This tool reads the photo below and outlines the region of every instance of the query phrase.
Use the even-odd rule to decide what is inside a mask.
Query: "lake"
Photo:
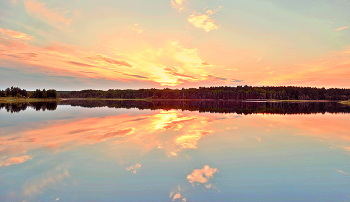
[[[159,101],[155,102],[135,101],[103,101],[67,100],[60,103],[0,104],[0,201],[245,201],[350,201],[350,106],[340,104],[335,102],[317,103],[283,103],[216,101]]]

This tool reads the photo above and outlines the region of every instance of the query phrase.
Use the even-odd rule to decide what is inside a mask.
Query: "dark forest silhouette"
[[[53,89],[48,90],[42,89],[44,90],[36,89],[36,91],[30,92],[27,91],[27,90],[19,88],[20,87],[14,87],[12,86],[11,88],[7,88],[4,90],[0,90],[0,97],[11,97],[24,98],[22,97],[29,98],[50,98],[54,99],[58,98],[58,96],[57,91]]]
[[[286,102],[248,102],[226,101],[154,101],[150,102],[144,101],[135,101],[131,100],[117,101],[101,100],[103,101],[73,100],[64,100],[58,104],[61,105],[67,105],[84,107],[89,108],[99,107],[120,108],[124,108],[128,109],[135,108],[143,110],[143,109],[158,110],[160,109],[165,110],[171,110],[173,109],[187,111],[194,111],[216,113],[226,113],[249,114],[299,114],[330,113],[350,113],[350,106],[337,103],[338,102],[298,102],[294,103]]]
[[[12,113],[26,110],[28,108],[33,108],[37,111],[44,110],[56,110],[58,105],[66,105],[83,107],[87,108],[104,107],[115,108],[117,109],[122,108],[129,109],[134,108],[142,110],[146,109],[153,110],[173,110],[171,109],[186,111],[192,111],[216,113],[225,113],[250,114],[300,114],[333,113],[350,113],[350,106],[341,104],[336,102],[248,102],[216,100],[206,101],[145,101],[123,100],[119,101],[109,100],[65,100],[58,103],[56,102],[45,102],[23,103],[12,103],[0,104],[0,110],[5,110]]]
[[[28,108],[33,108],[37,111],[43,110],[42,111],[48,110],[51,111],[56,110],[58,102],[34,102],[32,103],[0,103],[0,110],[4,109],[5,110],[8,112],[14,113],[17,112],[24,111]]]
[[[157,99],[230,99],[236,100],[257,99],[267,99],[290,100],[346,100],[350,99],[350,89],[336,88],[332,88],[328,89],[322,88],[283,86],[277,87],[260,87],[244,86],[230,87],[224,86],[222,87],[208,87],[173,89],[166,88],[162,89],[156,89],[154,88],[150,89],[128,90],[111,89],[107,91],[99,90],[66,91],[58,92],[60,98],[108,98],[131,99],[144,99],[148,98]]]

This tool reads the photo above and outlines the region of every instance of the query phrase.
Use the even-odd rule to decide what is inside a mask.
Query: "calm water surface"
[[[350,108],[336,103],[290,103],[286,104],[207,102],[159,102],[150,104],[146,102],[76,102],[46,103],[27,105],[0,106],[0,201],[350,201]]]

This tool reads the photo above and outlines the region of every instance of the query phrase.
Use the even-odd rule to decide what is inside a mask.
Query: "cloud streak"
[[[133,66],[129,63],[123,60],[119,60],[113,59],[104,55],[100,54],[98,54],[98,55],[90,57],[86,57],[89,59],[95,61],[101,61],[111,64],[115,65],[128,67],[132,67]]]
[[[50,187],[54,186],[58,184],[62,183],[63,179],[68,177],[70,176],[68,170],[57,167],[57,168],[53,170],[46,173],[45,175],[37,177],[30,181],[27,181],[24,186],[23,190],[23,194],[28,196],[43,193],[43,191]]]
[[[338,169],[334,169],[334,171],[344,175],[348,175],[350,174],[342,170]]]
[[[12,165],[20,164],[27,161],[33,159],[29,156],[27,155],[23,155],[25,156],[13,157],[8,159],[2,162],[0,162],[0,167],[6,167]]]
[[[6,36],[11,38],[14,39],[20,39],[26,41],[30,41],[34,40],[35,37],[28,35],[28,34],[17,31],[10,30],[8,29],[4,29],[0,27],[0,35]]]
[[[350,27],[348,26],[343,26],[345,27],[338,28],[333,31],[341,31],[345,29],[348,29]]]
[[[128,129],[123,129],[106,133],[102,135],[91,135],[86,137],[86,139],[93,140],[97,142],[107,141],[106,140],[108,139],[118,137],[123,137],[131,134],[134,133],[135,129],[136,128],[126,128]]]
[[[93,65],[88,64],[72,61],[67,61],[68,64],[77,65],[75,66],[89,67],[96,67]]]
[[[66,15],[68,12],[61,9],[50,9],[47,7],[45,2],[38,2],[34,0],[35,1],[26,1],[25,6],[27,13],[34,17],[51,25],[53,25],[58,28],[63,28],[64,26],[68,26],[71,22],[72,19],[67,18]]]

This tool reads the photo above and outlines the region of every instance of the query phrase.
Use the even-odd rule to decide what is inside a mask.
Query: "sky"
[[[207,86],[234,86],[241,85],[264,86],[301,86],[350,88],[350,0],[228,0],[151,0],[147,1],[133,0],[126,1],[116,0],[89,1],[85,0],[1,0],[0,5],[0,90],[14,85],[29,90],[40,88],[63,90],[102,89],[179,88]]]

